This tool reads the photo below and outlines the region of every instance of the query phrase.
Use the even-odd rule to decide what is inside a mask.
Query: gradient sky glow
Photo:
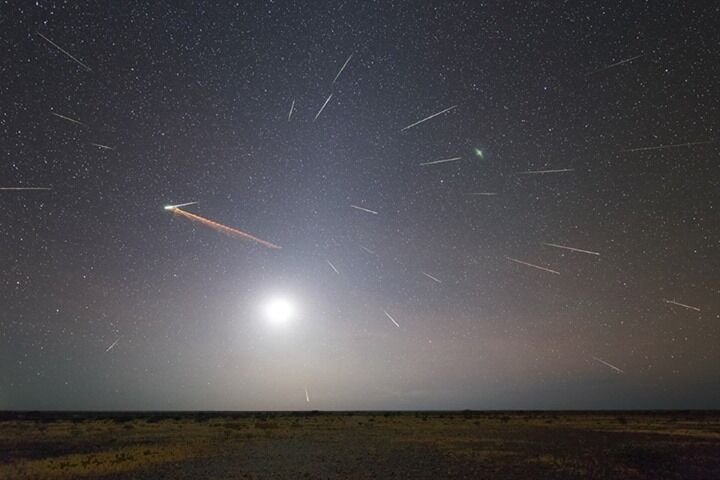
[[[52,187],[48,190],[0,190],[0,409],[223,409],[227,410],[368,409],[720,408],[720,112],[719,6],[685,6],[677,2],[569,2],[561,8],[535,2],[413,1],[242,2],[180,8],[173,2],[4,2],[0,7],[0,132],[0,187]],[[281,246],[280,251],[224,234],[163,209],[164,205],[196,201],[183,209]],[[288,322],[268,322],[267,305],[273,298],[289,302]],[[455,105],[453,109],[408,129],[403,127]],[[596,255],[555,248],[546,242],[601,253]],[[514,262],[507,257],[551,269],[559,275]],[[89,71],[48,42],[44,36],[88,67]],[[519,174],[538,170],[569,170],[544,174]],[[419,165],[459,156],[458,161]]]

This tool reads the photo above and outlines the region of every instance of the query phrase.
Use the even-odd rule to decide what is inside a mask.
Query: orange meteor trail
[[[269,248],[280,249],[281,247],[236,229],[188,212],[176,207],[174,207],[169,209],[175,214],[183,216],[192,221],[203,224],[220,232],[238,238],[250,240],[260,244]]]

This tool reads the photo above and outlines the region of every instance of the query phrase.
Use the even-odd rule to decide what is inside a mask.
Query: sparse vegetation
[[[17,418],[0,413],[0,479],[159,478],[386,478],[390,473],[407,478],[618,478],[641,479],[664,478],[720,478],[720,417],[713,414],[698,415],[693,413],[643,414],[625,412],[621,414],[517,412],[460,412],[367,413],[337,414],[321,412],[267,413],[205,413],[99,416],[45,418],[42,414]]]

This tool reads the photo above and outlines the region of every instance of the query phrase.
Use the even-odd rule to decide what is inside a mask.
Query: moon
[[[295,315],[296,310],[293,302],[286,298],[276,297],[271,299],[264,305],[263,310],[265,317],[270,324],[277,326],[283,326],[288,324]]]

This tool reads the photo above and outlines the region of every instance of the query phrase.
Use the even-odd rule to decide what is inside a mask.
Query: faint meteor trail
[[[602,72],[610,69],[633,61],[645,55],[646,54],[641,54],[630,58],[626,59],[596,70],[591,72],[586,75],[587,76]]]
[[[519,172],[518,175],[526,175],[547,174],[556,173],[573,172],[576,170],[574,169],[551,169],[549,170],[539,170],[529,171]]]
[[[115,148],[104,145],[90,142],[90,144],[97,147],[101,149],[112,150]]]
[[[400,328],[399,324],[395,321],[395,320],[387,311],[383,310],[384,314],[389,318],[396,327]]]
[[[0,187],[0,191],[33,191],[46,190],[50,190],[53,188],[49,187]]]
[[[678,306],[699,312],[702,310],[700,308],[681,303],[673,300],[663,299],[664,302],[670,304]]]
[[[243,239],[250,240],[272,249],[281,249],[282,247],[258,238],[234,228],[230,227],[208,219],[188,212],[181,209],[177,206],[166,206],[165,209],[170,210],[173,214],[180,215],[190,220],[207,226],[215,230],[233,237]]]
[[[672,144],[655,146],[645,147],[641,147],[621,150],[621,152],[629,152],[648,151],[665,149],[676,148],[698,145],[713,143],[715,140],[707,140],[703,141],[691,142],[679,144]]]
[[[309,403],[310,403],[310,397],[309,392],[307,387],[305,387],[305,392],[306,402]]]
[[[115,342],[114,342],[107,348],[105,352],[107,353],[108,352],[115,347],[118,343],[120,339],[119,337]]]
[[[601,254],[600,253],[592,251],[580,249],[572,247],[566,246],[550,243],[542,243],[542,245],[548,246],[556,248],[563,249],[575,252],[590,254],[599,256]]]
[[[378,215],[378,212],[369,209],[354,205],[349,205],[353,208],[359,210],[376,215]]]
[[[293,99],[292,102],[290,110],[288,114],[288,120],[289,122],[291,118],[294,110],[295,103],[295,99]]]
[[[361,245],[359,245],[360,248],[366,252],[372,255],[378,255],[375,252]]]
[[[325,102],[315,116],[313,121],[317,120],[317,119],[323,111],[330,100],[332,98],[333,94],[330,94],[328,98],[327,98]]]
[[[333,84],[334,84],[344,70],[347,65],[351,59],[353,55],[351,54],[347,59],[335,77],[332,83]]]
[[[60,118],[80,125],[89,128],[88,125],[87,125],[82,122],[66,116],[52,112],[50,113]]]
[[[472,193],[467,193],[467,195],[474,196],[496,196],[497,194],[498,193],[488,192],[470,192]]]
[[[335,273],[338,274],[340,273],[337,269],[332,263],[330,260],[326,259],[326,261]]]
[[[454,105],[441,111],[431,115],[425,118],[405,127],[401,129],[401,131],[405,131],[433,118],[439,115],[443,114],[452,110],[458,106]]]
[[[42,34],[36,31],[37,35],[38,35],[48,42],[67,56],[77,63],[83,67],[88,71],[92,71],[91,68],[66,51],[58,45],[48,38]]]
[[[524,265],[544,271],[555,274],[560,275],[560,273],[556,271],[540,266],[536,265],[526,262],[509,257],[505,256],[506,259],[516,263]]]
[[[623,370],[599,358],[592,355],[592,359],[603,364],[608,367],[614,370],[618,373],[621,374],[625,373]]]
[[[424,166],[433,165],[451,162],[454,162],[462,159],[462,157],[452,157],[454,158],[443,159],[419,164],[420,166]]]
[[[441,281],[435,277],[425,272],[421,272],[422,274],[439,284],[443,283]]]

